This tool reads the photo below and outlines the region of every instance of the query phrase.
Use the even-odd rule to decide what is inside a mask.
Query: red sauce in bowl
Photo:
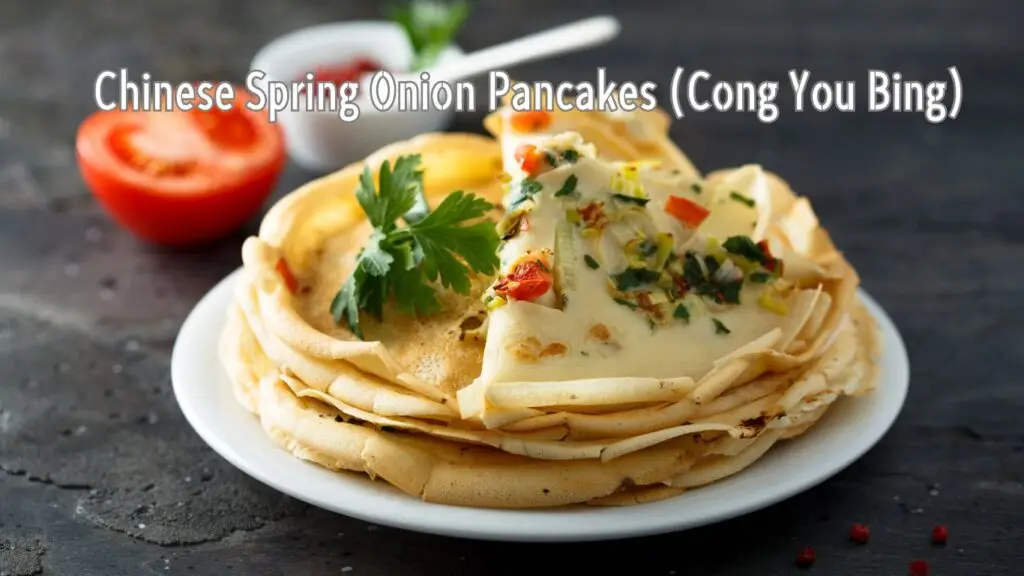
[[[339,85],[345,82],[358,82],[363,75],[372,73],[383,69],[383,66],[371,59],[366,57],[357,57],[345,63],[318,67],[313,72],[313,82],[328,82]]]

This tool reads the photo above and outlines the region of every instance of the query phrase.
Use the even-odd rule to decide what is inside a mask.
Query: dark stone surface
[[[667,81],[675,65],[704,68],[720,79],[784,80],[789,68],[807,68],[820,79],[864,81],[868,68],[899,70],[908,78],[940,79],[946,66],[958,65],[966,89],[959,120],[931,126],[918,114],[867,113],[862,88],[856,114],[794,112],[785,97],[778,122],[762,126],[750,114],[696,113],[674,124],[673,135],[702,169],[754,161],[782,174],[813,200],[821,218],[862,275],[864,285],[889,311],[908,342],[913,383],[906,409],[890,434],[864,458],[822,486],[749,516],[684,533],[614,543],[549,546],[470,542],[380,528],[308,507],[251,481],[208,449],[184,422],[170,391],[167,363],[175,335],[190,306],[239,263],[238,245],[254,225],[215,245],[182,253],[141,244],[114,225],[95,205],[73,166],[75,126],[93,109],[92,81],[103,68],[146,69],[163,79],[241,78],[254,51],[279,33],[327,20],[375,16],[374,2],[188,0],[144,2],[0,2],[0,387],[0,573],[75,576],[157,574],[516,574],[541,572],[557,556],[580,571],[713,576],[796,574],[792,558],[803,544],[816,547],[819,559],[808,574],[904,575],[911,559],[928,559],[935,573],[962,576],[1020,574],[1024,516],[1024,333],[1024,188],[1019,93],[1024,87],[1024,48],[1018,29],[1024,10],[1007,0],[978,3],[888,2],[599,2],[586,3],[621,16],[625,32],[614,45],[511,71],[518,78],[585,80],[602,64],[614,79]],[[459,41],[469,50],[584,15],[577,3],[482,1]],[[869,523],[873,540],[864,548],[845,541],[851,522]],[[929,531],[936,522],[950,525],[949,546],[930,546]],[[290,167],[277,195],[314,176]],[[457,127],[477,132],[480,115],[465,115]]]

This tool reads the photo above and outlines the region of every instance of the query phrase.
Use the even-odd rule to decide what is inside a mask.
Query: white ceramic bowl
[[[350,123],[341,119],[337,111],[307,109],[301,101],[277,114],[277,121],[283,129],[289,154],[297,163],[310,170],[330,171],[359,160],[385,145],[423,133],[444,130],[451,121],[455,109],[409,112],[379,111],[360,97],[360,116]],[[305,80],[305,75],[318,67],[343,65],[358,57],[366,57],[376,61],[395,75],[407,71],[412,59],[412,50],[402,29],[394,23],[383,21],[352,21],[319,25],[298,30],[275,39],[256,54],[250,67],[250,74],[258,70],[266,74],[262,79],[253,76],[253,86],[267,94],[268,81],[290,83]],[[462,57],[463,51],[453,44],[440,56],[438,64]]]

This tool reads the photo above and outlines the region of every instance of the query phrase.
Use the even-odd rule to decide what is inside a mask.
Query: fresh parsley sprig
[[[412,48],[414,56],[410,71],[422,70],[434,64],[439,56],[450,44],[468,16],[470,10],[469,3],[464,0],[450,2],[438,0],[414,0],[405,5],[392,7],[389,12],[390,18],[401,26],[405,32]]]
[[[471,221],[483,218],[494,206],[477,196],[459,191],[452,192],[431,212],[425,199],[419,154],[397,157],[393,166],[386,160],[380,168],[377,187],[369,167],[364,168],[356,193],[356,198],[374,229],[358,255],[355,268],[329,306],[336,323],[344,322],[361,340],[364,336],[359,323],[360,310],[382,320],[384,303],[392,296],[399,310],[405,313],[423,315],[438,311],[440,304],[433,284],[439,281],[442,287],[465,295],[471,290],[470,273],[491,274],[497,270],[499,263],[497,252],[499,239],[495,224],[489,220]]]

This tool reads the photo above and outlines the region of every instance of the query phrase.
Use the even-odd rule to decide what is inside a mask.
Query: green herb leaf
[[[722,247],[729,253],[740,256],[748,260],[762,264],[768,263],[768,257],[756,243],[752,239],[747,236],[732,236],[722,243]]]
[[[641,268],[629,268],[624,271],[613,276],[616,287],[619,291],[626,291],[642,287],[655,282],[659,279],[660,273],[652,270]]]
[[[629,203],[643,207],[647,205],[651,198],[646,198],[638,197],[615,193],[616,194],[612,194],[613,199],[627,203]]]
[[[381,320],[385,302],[393,295],[397,308],[402,312],[421,315],[439,311],[440,305],[432,283],[439,280],[442,286],[464,294],[470,291],[470,273],[490,274],[497,270],[499,263],[497,253],[498,233],[492,221],[469,222],[485,216],[494,206],[479,197],[459,191],[449,194],[435,210],[416,207],[423,191],[422,172],[418,169],[419,157],[414,155],[396,158],[393,168],[385,161],[378,174],[379,190],[374,189],[374,178],[367,167],[362,174],[356,193],[357,199],[375,229],[358,255],[355,268],[331,303],[330,311],[336,322],[346,324],[360,340],[364,337],[358,320],[361,310]],[[396,221],[401,217],[407,226],[399,228]]]
[[[594,258],[588,254],[584,255],[584,260],[587,266],[591,269],[598,269],[600,266],[598,262]]]
[[[568,176],[560,189],[554,193],[554,197],[561,197],[571,195],[576,192],[577,184],[577,178],[575,174],[572,174]]]
[[[730,198],[735,201],[742,203],[750,207],[754,207],[756,202],[752,199],[737,192],[733,191],[734,192],[730,192]]]
[[[704,259],[704,263],[707,270],[709,276],[714,275],[720,267],[718,260],[712,255],[705,255]]]
[[[638,305],[635,302],[621,298],[612,298],[616,303],[620,305],[625,306],[633,310],[637,309]]]
[[[720,291],[721,297],[725,303],[734,304],[738,304],[740,301],[740,294],[742,286],[742,280],[738,281],[726,283],[720,285]]]
[[[712,321],[715,327],[715,332],[718,334],[730,334],[731,332],[721,321],[716,318],[712,318]]]
[[[561,159],[570,164],[573,164],[577,162],[579,158],[579,153],[576,149],[568,148],[560,153]]]
[[[528,178],[521,180],[518,194],[511,204],[510,208],[514,208],[531,198],[543,189],[543,185],[535,180]]]
[[[689,322],[690,314],[688,308],[682,304],[678,304],[674,310],[673,315],[674,318],[682,320]]]
[[[748,279],[752,282],[757,283],[766,283],[772,278],[772,274],[765,272],[754,272],[749,275]]]
[[[693,183],[691,186],[692,191],[697,194],[701,194],[702,192],[702,188],[700,184],[698,183]]]
[[[392,7],[389,12],[390,18],[401,26],[405,33],[415,55],[409,71],[415,71],[427,68],[434,64],[439,56],[450,44],[468,16],[470,9],[469,3],[464,0],[449,2],[437,0],[413,0],[406,5]]]
[[[479,273],[488,274],[497,270],[499,261],[497,256],[498,236],[494,225],[490,220],[470,225],[464,225],[466,221],[480,218],[493,208],[491,204],[471,194],[457,191],[448,195],[437,208],[421,221],[406,228],[424,253],[423,271],[427,280],[433,282],[439,278],[443,287],[452,289],[461,294],[468,294],[470,287],[468,267]]]
[[[386,235],[378,229],[373,232],[359,255],[359,261],[360,265],[369,275],[378,277],[386,275],[395,259],[392,255],[387,252],[382,245],[382,242],[386,240]]]
[[[699,262],[695,253],[691,252],[687,252],[684,257],[683,272],[683,276],[686,283],[692,287],[697,287],[706,283],[704,271]]]

